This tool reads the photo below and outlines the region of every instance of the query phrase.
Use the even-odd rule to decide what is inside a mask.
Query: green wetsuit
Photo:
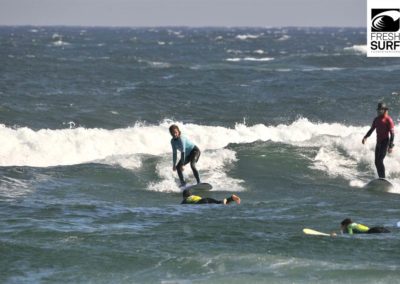
[[[181,203],[182,204],[223,204],[223,201],[212,199],[214,198],[203,198],[199,196],[193,195],[191,195],[183,200]]]
[[[370,228],[362,224],[355,223],[353,222],[347,226],[346,231],[343,233],[347,233],[351,235],[356,234],[364,234],[383,233],[389,233],[391,232],[387,229],[383,227],[374,227]]]
[[[352,223],[348,225],[346,229],[347,229],[347,233],[351,235],[354,233],[366,233],[368,232],[370,228],[362,224],[354,223]]]

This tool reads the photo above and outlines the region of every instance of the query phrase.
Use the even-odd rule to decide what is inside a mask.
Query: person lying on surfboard
[[[185,136],[181,135],[181,131],[177,125],[172,125],[169,127],[169,131],[172,137],[171,142],[172,149],[173,155],[173,171],[177,171],[180,181],[180,186],[182,187],[186,185],[183,175],[182,171],[184,170],[184,165],[190,162],[191,168],[198,184],[200,183],[200,179],[198,171],[196,168],[196,164],[198,161],[201,153],[199,148],[193,143],[188,139]],[[177,165],[177,151],[181,151],[181,157]]]
[[[357,223],[353,222],[350,218],[345,218],[341,223],[341,231],[343,234],[347,234],[351,235],[356,234],[360,234],[385,233],[389,233],[391,232],[387,229],[383,227],[372,227],[370,228],[362,224]]]
[[[366,140],[372,133],[376,128],[377,136],[377,140],[375,150],[375,164],[378,174],[379,178],[385,178],[385,167],[383,161],[385,157],[387,152],[392,153],[394,145],[393,143],[394,139],[394,123],[392,119],[388,114],[388,108],[385,103],[382,102],[378,104],[377,111],[377,116],[374,120],[371,127],[367,133],[362,140],[362,144],[365,144]]]
[[[199,196],[191,194],[193,193],[188,189],[183,190],[183,200],[180,204],[224,204],[224,205],[228,204],[232,202],[237,202],[235,203],[240,204],[241,200],[238,196],[233,194],[229,197],[222,200],[218,200],[211,198],[207,198],[209,197],[203,198]]]

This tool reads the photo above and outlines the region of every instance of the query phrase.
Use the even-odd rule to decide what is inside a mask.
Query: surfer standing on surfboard
[[[378,104],[377,111],[377,116],[374,120],[370,129],[367,133],[362,140],[362,143],[365,144],[365,142],[375,129],[377,133],[377,140],[375,150],[375,164],[378,174],[379,178],[385,178],[385,167],[383,161],[385,157],[387,152],[392,153],[394,145],[393,143],[394,139],[394,123],[392,119],[388,114],[388,108],[385,103],[382,102]]]
[[[169,127],[169,131],[172,137],[171,142],[172,149],[173,155],[173,171],[177,171],[181,183],[181,187],[186,185],[183,175],[182,171],[184,170],[184,165],[190,162],[191,168],[198,184],[200,183],[200,179],[198,171],[196,168],[196,164],[199,159],[201,153],[199,148],[193,143],[188,139],[185,136],[181,135],[181,131],[177,125],[172,125]],[[178,149],[181,153],[181,158],[177,165],[177,153]]]

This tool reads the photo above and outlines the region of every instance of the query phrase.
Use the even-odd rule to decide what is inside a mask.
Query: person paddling
[[[371,227],[371,228],[365,225],[353,222],[350,218],[345,218],[341,223],[341,232],[344,234],[351,234],[349,235],[358,234],[362,233],[361,234],[385,233],[389,233],[391,232],[387,229],[383,227]]]
[[[224,205],[228,204],[232,202],[236,202],[236,204],[240,204],[241,200],[238,196],[233,194],[229,197],[222,200],[217,200],[212,198],[206,197],[204,198],[200,196],[194,195],[192,193],[189,189],[185,189],[182,194],[183,195],[183,199],[181,203],[182,204],[224,204]]]
[[[369,227],[363,224],[353,222],[351,218],[346,218],[341,222],[340,227],[340,233],[343,234],[353,235],[356,234],[368,234],[387,233],[391,233],[389,232],[391,231],[384,227],[379,226],[377,227]],[[330,235],[334,237],[338,236],[336,232],[332,232]]]

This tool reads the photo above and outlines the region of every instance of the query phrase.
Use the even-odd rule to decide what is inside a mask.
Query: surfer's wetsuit
[[[367,234],[376,233],[389,233],[391,232],[387,229],[383,227],[374,227],[370,228],[362,224],[354,223],[354,222],[350,224],[349,224],[343,232],[344,233],[350,234],[350,235],[363,233]]]
[[[185,165],[190,162],[190,165],[197,183],[201,183],[200,182],[199,174],[196,167],[196,163],[199,158],[201,153],[198,147],[195,145],[188,139],[184,136],[181,135],[178,139],[171,139],[171,143],[173,154],[173,166],[177,166],[176,167],[181,184],[182,185],[186,184],[185,183],[181,168],[184,164]],[[177,159],[177,153],[178,149],[181,153],[181,157],[180,161],[176,165]]]
[[[370,129],[367,133],[364,138],[368,138],[376,128],[377,136],[377,141],[375,149],[375,163],[377,170],[379,178],[385,178],[385,167],[383,161],[389,148],[394,148],[393,140],[394,142],[394,124],[392,119],[389,115],[385,114],[375,118]]]
[[[199,196],[193,195],[187,196],[189,197],[184,198],[181,204],[224,204],[224,201],[218,200],[211,198],[203,198]],[[227,204],[234,201],[235,200],[231,197],[230,197],[226,199],[226,202]]]

